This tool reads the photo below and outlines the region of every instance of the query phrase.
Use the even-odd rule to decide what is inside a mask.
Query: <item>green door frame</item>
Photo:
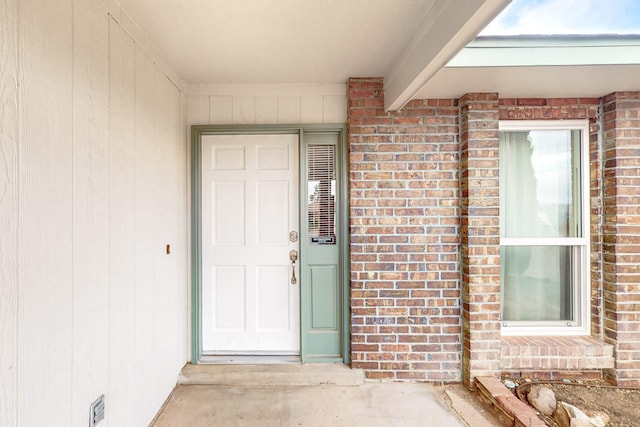
[[[339,140],[338,151],[339,166],[337,180],[340,191],[337,231],[340,236],[341,292],[341,320],[342,342],[341,354],[343,363],[350,363],[350,286],[348,211],[348,169],[346,135],[346,124],[301,124],[299,125],[195,125],[191,127],[191,232],[192,246],[191,314],[191,364],[198,364],[202,356],[202,268],[201,233],[202,227],[201,206],[201,162],[202,158],[201,143],[202,135],[281,134],[298,134],[301,148],[305,146],[304,140],[305,133],[326,133],[338,135]],[[301,329],[301,360],[305,361],[303,334]],[[302,199],[300,197],[300,215],[301,227],[304,216]],[[300,166],[304,160],[305,150],[300,149]],[[303,306],[300,308],[301,323],[306,314]],[[299,174],[301,193],[303,188],[304,178]],[[301,304],[303,300],[304,284],[301,283]],[[304,253],[301,252],[301,267],[304,262]],[[330,360],[318,359],[318,361],[336,361]]]

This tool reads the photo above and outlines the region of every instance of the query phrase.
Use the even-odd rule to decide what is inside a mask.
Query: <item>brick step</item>
[[[480,395],[491,404],[496,411],[510,422],[512,426],[519,427],[546,427],[546,423],[539,418],[533,408],[521,401],[498,379],[491,377],[476,377],[474,380]]]

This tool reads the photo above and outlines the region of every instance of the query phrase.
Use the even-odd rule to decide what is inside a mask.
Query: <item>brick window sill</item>
[[[501,370],[586,370],[612,368],[614,363],[613,352],[613,346],[589,336],[507,336],[501,338]]]

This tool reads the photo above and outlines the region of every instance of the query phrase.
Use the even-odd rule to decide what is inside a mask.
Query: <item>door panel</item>
[[[283,215],[283,212],[288,212],[291,208],[296,209],[297,207],[289,206],[289,201],[291,197],[289,183],[285,181],[273,181],[271,182],[261,182],[257,183],[258,212],[256,214],[257,222],[257,244],[262,247],[266,247],[271,245],[282,246],[288,245],[288,239],[289,231],[294,230],[289,228],[289,219],[287,215]]]
[[[219,246],[239,246],[244,244],[245,240],[245,226],[244,222],[245,212],[245,182],[226,182],[212,183],[212,211],[217,213],[213,219],[213,229],[212,244]]]
[[[338,331],[339,326],[338,321],[339,318],[337,309],[338,305],[338,277],[336,265],[313,265],[309,267],[310,273],[311,301],[311,328],[314,330],[322,329],[327,330]]]
[[[287,330],[290,326],[290,317],[287,310],[284,310],[280,307],[288,307],[290,303],[289,298],[289,288],[280,285],[289,282],[289,272],[290,268],[278,266],[263,266],[258,268],[257,296],[258,300],[257,329],[265,331],[272,330]]]
[[[215,317],[211,325],[213,329],[241,331],[245,329],[245,307],[244,303],[246,290],[245,275],[245,269],[241,266],[220,266],[213,267],[212,280],[213,292],[211,296],[211,302],[215,307],[214,311]]]
[[[305,134],[303,149],[303,201],[304,224],[301,242],[304,259],[302,270],[302,303],[304,315],[302,327],[303,349],[303,361],[342,361],[344,351],[343,340],[343,331],[346,320],[343,315],[344,287],[346,280],[342,268],[341,250],[344,246],[343,238],[346,234],[339,226],[338,213],[341,208],[340,201],[341,190],[338,159],[340,158],[338,148],[340,137],[338,133],[321,133],[317,134]]]
[[[206,135],[202,137],[202,317],[203,354],[243,353],[260,354],[298,354],[300,350],[299,337],[299,284],[291,285],[292,268],[289,259],[289,251],[298,249],[298,243],[289,241],[289,231],[298,231],[298,135]]]

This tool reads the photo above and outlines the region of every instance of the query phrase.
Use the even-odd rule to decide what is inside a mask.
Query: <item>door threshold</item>
[[[249,365],[259,365],[276,364],[280,365],[285,364],[301,364],[300,356],[296,355],[203,355],[200,359],[199,364],[226,364]]]

